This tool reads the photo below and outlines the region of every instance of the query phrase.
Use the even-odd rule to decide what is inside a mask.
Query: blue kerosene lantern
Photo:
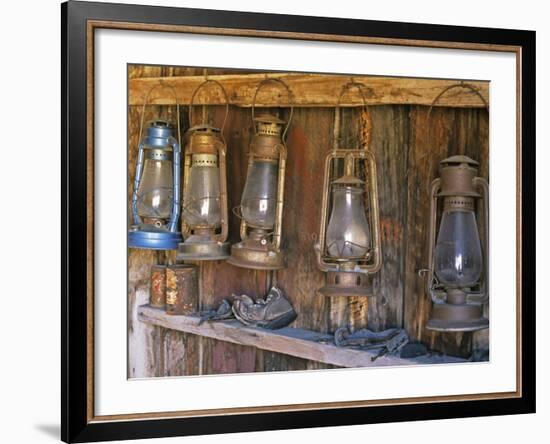
[[[178,223],[180,207],[180,166],[181,150],[173,127],[169,122],[162,120],[155,120],[147,123],[146,134],[140,141],[132,199],[132,222],[128,236],[128,244],[130,248],[165,250],[177,249],[178,245],[183,240],[178,228]]]

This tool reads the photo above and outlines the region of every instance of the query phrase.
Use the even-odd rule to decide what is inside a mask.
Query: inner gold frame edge
[[[88,423],[167,418],[184,418],[206,416],[217,416],[332,409],[414,404],[419,402],[433,403],[516,398],[522,397],[522,354],[521,345],[522,339],[521,284],[522,280],[521,203],[522,198],[521,181],[522,177],[521,160],[522,124],[521,92],[522,80],[521,74],[522,58],[522,46],[458,42],[432,41],[425,40],[351,36],[226,28],[136,23],[118,21],[88,20],[87,25],[87,231],[87,394],[87,419]],[[274,38],[301,40],[405,46],[502,52],[513,52],[516,56],[516,247],[516,391],[481,394],[400,398],[385,400],[346,401],[334,402],[295,404],[252,407],[242,407],[164,412],[151,412],[94,416],[94,287],[93,283],[94,209],[94,138],[94,31],[101,28],[140,31],[170,32],[213,35]]]

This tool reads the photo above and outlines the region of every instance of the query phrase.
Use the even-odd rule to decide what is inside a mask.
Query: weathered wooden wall
[[[430,183],[438,174],[438,162],[449,155],[466,154],[480,162],[480,175],[488,179],[488,112],[483,109],[434,108],[428,122],[428,107],[412,105],[381,105],[369,107],[372,124],[372,149],[376,157],[378,172],[383,262],[382,270],[372,278],[376,298],[325,298],[315,292],[324,282],[324,274],[317,269],[313,246],[318,237],[324,155],[332,145],[335,120],[335,108],[296,108],[287,141],[288,151],[283,228],[283,244],[286,251],[287,268],[277,272],[254,271],[234,267],[222,261],[200,263],[201,288],[200,303],[203,309],[213,307],[233,293],[245,293],[254,297],[264,296],[272,284],[277,283],[292,302],[299,315],[293,326],[329,333],[341,325],[379,329],[396,326],[404,326],[411,336],[421,340],[434,349],[457,356],[469,356],[473,348],[488,348],[488,333],[441,334],[428,332],[424,327],[429,314],[430,304],[424,290],[424,279],[418,276],[418,270],[426,267],[427,253],[426,242]],[[136,306],[147,302],[150,266],[155,263],[172,263],[175,254],[131,249],[129,253],[128,329],[129,333],[128,376],[133,377],[315,369],[330,367],[324,364],[146,325],[137,320]],[[239,204],[246,174],[248,144],[252,133],[250,109],[231,107],[225,133],[228,145],[227,166],[229,208]],[[130,199],[136,158],[141,106],[129,106],[128,193]],[[129,78],[200,75],[201,69],[139,66],[129,66]],[[361,125],[365,120],[360,108],[343,109],[340,118],[342,134],[360,137]],[[146,118],[167,117],[175,121],[174,106],[148,106]],[[239,242],[239,220],[230,216],[229,241]],[[186,106],[181,108],[182,131],[188,127]],[[209,116],[219,120],[223,109],[213,106]],[[209,70],[210,74],[235,73],[231,70]]]

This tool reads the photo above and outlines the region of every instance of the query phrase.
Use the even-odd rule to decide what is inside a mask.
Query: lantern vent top
[[[202,132],[206,133],[210,132],[215,133],[220,133],[221,131],[220,129],[210,125],[206,124],[201,124],[192,127],[188,129],[189,134],[190,133],[197,132]]]
[[[448,166],[464,164],[476,168],[479,164],[480,163],[476,161],[467,156],[463,155],[455,155],[440,161],[441,166]]]
[[[147,128],[146,133],[145,144],[148,145],[161,146],[167,144],[166,139],[174,136],[174,126],[169,122],[165,120],[152,120],[147,123]]]
[[[254,118],[255,122],[268,123],[283,125],[287,122],[281,119],[276,116],[269,114],[265,113],[267,114],[262,114],[255,117]]]
[[[286,122],[277,117],[269,114],[263,114],[253,118],[257,127],[257,133],[260,134],[265,135],[280,136],[282,132],[283,127]]]

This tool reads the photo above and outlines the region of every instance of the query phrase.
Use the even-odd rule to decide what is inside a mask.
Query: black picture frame
[[[62,334],[61,433],[63,441],[68,442],[132,439],[345,425],[530,413],[535,412],[535,142],[535,31],[526,31],[298,16],[70,1],[61,5],[62,39],[62,127],[62,276]],[[130,23],[173,25],[341,36],[366,36],[375,38],[517,46],[521,51],[521,65],[518,74],[521,79],[521,134],[519,142],[521,173],[521,275],[521,330],[517,332],[521,339],[521,396],[496,399],[421,403],[364,407],[190,417],[105,421],[97,421],[90,417],[89,377],[88,342],[94,330],[87,295],[89,288],[89,268],[88,198],[87,121],[89,114],[87,107],[87,22],[91,19]]]

